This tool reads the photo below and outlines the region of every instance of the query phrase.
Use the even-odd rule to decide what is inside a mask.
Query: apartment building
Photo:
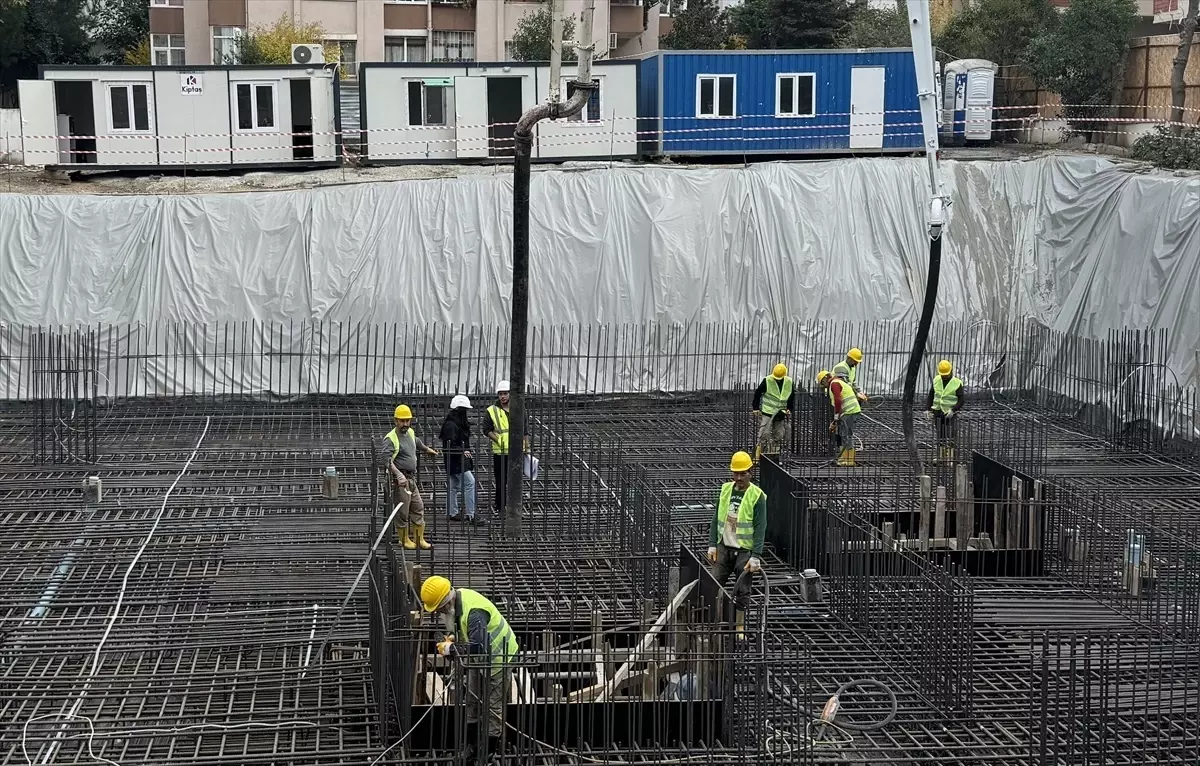
[[[512,0],[150,0],[151,48],[155,65],[203,65],[228,62],[238,35],[248,27],[270,25],[283,16],[290,16],[300,23],[319,23],[326,32],[325,45],[340,48],[341,60],[351,72],[359,61],[498,61],[510,59],[509,43],[523,15],[544,7],[540,2]],[[645,5],[651,0],[595,0],[594,32],[598,57],[609,58],[657,51],[659,38],[669,27],[669,5]],[[566,13],[577,16],[582,12],[583,0],[565,0]]]

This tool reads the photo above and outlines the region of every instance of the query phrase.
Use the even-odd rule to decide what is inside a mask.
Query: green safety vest
[[[461,614],[459,621],[460,640],[469,642],[469,632],[468,625],[470,613],[475,610],[484,610],[488,615],[488,651],[492,664],[492,674],[495,675],[503,671],[505,665],[515,656],[519,649],[518,643],[508,623],[491,601],[477,592],[466,588],[457,589]]]
[[[735,531],[737,540],[740,548],[746,550],[753,550],[754,532],[753,525],[756,511],[760,502],[765,500],[766,494],[756,485],[751,483],[748,487],[739,506]],[[727,482],[722,485],[717,511],[717,521],[719,529],[725,526],[734,486],[734,482]]]
[[[948,415],[958,403],[958,392],[962,386],[962,381],[957,377],[953,377],[947,382],[943,380],[942,375],[934,377],[933,387],[934,397],[933,408]]]
[[[840,383],[841,387],[842,407],[841,414],[846,415],[857,414],[861,412],[861,407],[856,394],[852,387],[847,381],[841,380]],[[831,382],[830,390],[831,402],[833,398],[832,381]]]
[[[501,455],[507,455],[509,452],[509,427],[508,414],[504,409],[497,405],[490,405],[487,410],[492,420],[494,432],[498,435],[498,442],[492,442],[491,450],[492,454]]]
[[[415,433],[410,426],[403,435],[398,435],[395,428],[387,434],[386,438],[392,445],[392,449],[391,460],[394,461],[400,452],[401,438],[407,444],[411,444],[413,453],[415,456]]]
[[[766,386],[759,410],[763,415],[772,416],[786,407],[787,400],[792,396],[793,382],[790,377],[785,376],[782,381],[778,381],[772,376],[766,376],[765,381]]]
[[[835,364],[831,372],[833,376],[847,382],[852,386],[855,385],[857,369],[857,365],[851,366],[844,360]],[[830,390],[830,401],[833,402],[833,394]]]

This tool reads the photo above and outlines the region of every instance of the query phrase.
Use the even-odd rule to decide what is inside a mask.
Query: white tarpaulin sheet
[[[300,191],[155,197],[0,195],[0,320],[13,325],[194,323],[241,320],[282,323],[313,320],[499,327],[506,325],[510,290],[511,178],[467,178],[354,185]],[[532,185],[530,322],[541,325],[914,318],[925,280],[926,167],[922,159],[856,159],[843,161],[690,169],[643,167],[578,172],[536,171]],[[938,320],[1010,321],[1027,315],[1061,330],[1092,334],[1127,325],[1171,328],[1171,366],[1182,382],[1194,382],[1200,329],[1200,180],[1138,174],[1098,158],[1061,156],[1021,162],[944,162],[952,199],[943,254]]]

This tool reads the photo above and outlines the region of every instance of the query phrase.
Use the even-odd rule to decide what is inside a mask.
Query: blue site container
[[[639,73],[639,127],[643,155],[711,155],[910,152],[923,146],[914,64],[910,48],[791,51],[660,51],[642,58]]]

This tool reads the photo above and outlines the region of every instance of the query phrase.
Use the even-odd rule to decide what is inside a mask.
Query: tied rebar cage
[[[28,345],[29,395],[36,403],[34,461],[39,464],[71,464],[93,465],[97,459],[98,361],[93,330],[40,330],[30,336]]]

